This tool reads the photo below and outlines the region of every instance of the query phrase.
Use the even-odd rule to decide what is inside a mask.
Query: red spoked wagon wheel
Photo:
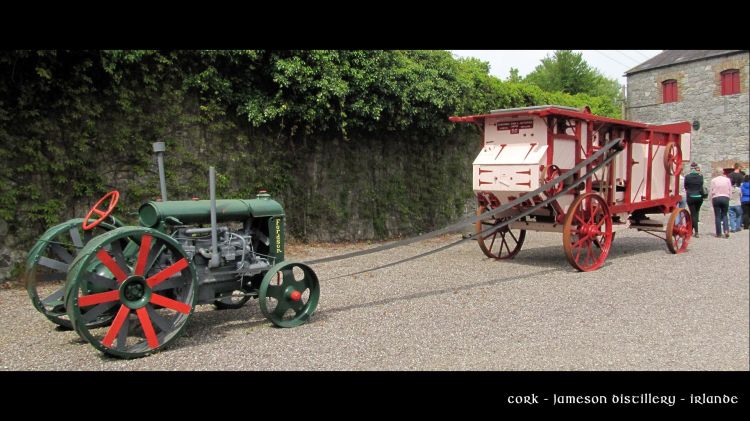
[[[682,170],[682,161],[681,150],[678,143],[673,141],[671,141],[666,144],[665,148],[664,157],[664,164],[665,168],[670,175],[680,174]]]
[[[526,230],[512,230],[507,226],[486,232],[483,235],[482,232],[500,224],[509,218],[505,218],[481,220],[475,224],[477,234],[480,234],[477,239],[480,248],[487,257],[498,259],[511,259],[521,250],[526,234]],[[489,209],[484,205],[480,205],[477,211],[477,215],[480,215]]]
[[[111,231],[92,240],[72,263],[67,280],[65,298],[67,313],[78,334],[102,352],[122,358],[135,358],[159,351],[178,337],[185,326],[194,309],[197,297],[197,279],[195,270],[178,242],[165,234],[148,228],[126,226]],[[97,328],[87,325],[86,320],[92,314],[110,310],[117,310],[110,327]]]
[[[666,231],[666,242],[669,249],[673,254],[683,253],[687,249],[688,243],[692,235],[692,219],[687,209],[676,208],[672,213],[667,224]]]
[[[580,196],[570,205],[565,217],[563,232],[563,240],[566,257],[570,264],[579,271],[593,271],[602,266],[610,250],[612,239],[612,219],[606,202],[597,193],[588,193]]]

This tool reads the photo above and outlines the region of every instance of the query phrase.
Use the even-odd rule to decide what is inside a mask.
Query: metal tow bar
[[[327,279],[328,280],[365,273],[393,266],[429,255],[455,246],[463,242],[491,232],[506,226],[532,213],[536,210],[547,205],[588,179],[597,171],[617,156],[624,148],[623,138],[618,138],[611,141],[588,158],[568,171],[531,192],[525,194],[506,204],[476,216],[472,216],[443,228],[410,238],[370,249],[302,262],[308,265],[337,261],[379,252],[403,246],[453,232],[472,225],[481,220],[493,218],[517,205],[527,201],[532,201],[535,196],[545,193],[546,200],[536,203],[524,212],[517,214],[498,224],[460,240],[420,254],[380,266]],[[603,155],[607,155],[604,159],[578,179],[554,195],[547,196],[546,191],[578,173],[583,168],[596,161]]]

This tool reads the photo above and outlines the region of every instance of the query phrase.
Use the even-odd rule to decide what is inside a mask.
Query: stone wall
[[[734,162],[741,162],[747,171],[750,152],[749,142],[750,122],[748,86],[748,76],[750,69],[750,53],[743,52],[649,70],[633,74],[628,77],[626,119],[657,124],[681,121],[699,122],[700,128],[692,132],[691,160],[700,164],[707,179],[719,174],[722,168],[731,167]],[[738,69],[740,73],[740,94],[721,96],[721,72],[730,69]],[[678,102],[662,103],[662,81],[677,79],[678,91]],[[685,173],[690,167],[685,165]]]

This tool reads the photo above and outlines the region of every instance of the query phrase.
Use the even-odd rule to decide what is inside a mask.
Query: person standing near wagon
[[[746,174],[744,173],[741,163],[735,163],[733,167],[733,172],[729,176],[732,186],[740,186],[744,180]]]
[[[700,168],[698,164],[694,162],[690,166],[691,172],[685,177],[684,184],[685,193],[687,198],[687,203],[691,216],[693,228],[693,234],[695,238],[699,238],[699,214],[701,206],[703,202],[704,194],[704,181],[703,177],[700,173]]]
[[[742,222],[743,210],[741,206],[741,191],[739,186],[732,185],[731,196],[729,202],[729,223],[731,232],[738,232],[742,230]]]
[[[750,229],[750,175],[746,175],[743,182],[740,187],[741,193],[741,206],[743,211],[742,224],[744,229]]]
[[[729,223],[728,219],[729,201],[732,194],[732,186],[731,181],[727,173],[724,173],[711,180],[709,198],[714,209],[716,236],[721,237],[729,238]]]

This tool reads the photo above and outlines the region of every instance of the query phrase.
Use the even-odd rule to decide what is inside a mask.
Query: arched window
[[[673,79],[662,81],[663,99],[663,103],[677,102],[677,81]]]
[[[729,69],[721,72],[721,91],[722,95],[731,95],[740,93],[740,88],[739,69]]]

